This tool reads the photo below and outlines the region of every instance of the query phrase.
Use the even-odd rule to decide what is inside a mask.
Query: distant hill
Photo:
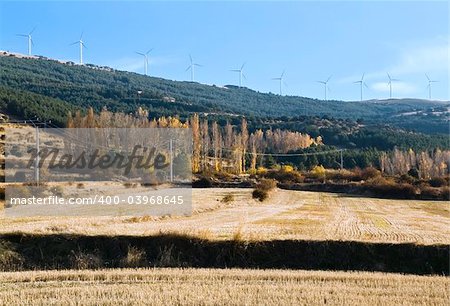
[[[0,107],[7,112],[24,117],[38,116],[42,119],[50,119],[63,125],[65,115],[69,110],[84,109],[91,106],[98,110],[105,106],[112,111],[134,112],[139,106],[149,110],[152,116],[175,115],[185,118],[194,112],[221,118],[231,118],[237,115],[243,115],[252,118],[273,118],[303,116],[327,116],[344,119],[362,119],[369,124],[386,124],[428,133],[448,133],[449,103],[416,99],[373,100],[360,102],[326,101],[296,96],[282,96],[229,85],[224,87],[205,85],[193,82],[182,82],[153,77],[91,65],[80,66],[70,62],[61,62],[44,58],[21,58],[4,54],[0,58]]]

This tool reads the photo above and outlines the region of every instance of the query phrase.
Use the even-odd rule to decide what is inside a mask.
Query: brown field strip
[[[316,305],[321,304],[346,305],[448,305],[450,288],[450,279],[446,277],[413,276],[409,275],[360,272],[328,272],[316,271],[213,269],[119,269],[121,270],[47,271],[36,271],[0,273],[0,303],[4,305],[131,305],[159,305]]]

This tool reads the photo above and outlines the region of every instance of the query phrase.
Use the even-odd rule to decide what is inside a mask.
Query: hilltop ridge
[[[140,106],[148,110],[152,116],[175,115],[185,118],[194,112],[209,116],[222,117],[243,116],[259,118],[273,118],[301,116],[326,116],[345,119],[362,119],[368,123],[380,123],[427,133],[448,133],[449,108],[450,102],[432,101],[417,99],[405,99],[371,100],[359,102],[347,102],[335,100],[325,101],[311,98],[295,96],[282,96],[270,93],[262,93],[245,87],[208,85],[185,81],[177,81],[143,75],[90,64],[78,65],[71,62],[63,62],[37,56],[17,56],[0,50],[0,86],[1,107],[12,113],[20,111],[28,116],[41,116],[51,111],[56,122],[60,121],[69,110],[84,109],[90,106],[97,110],[106,107],[113,111],[133,112]],[[25,97],[30,101],[35,101],[25,106],[15,107],[8,102],[14,95],[16,103]]]

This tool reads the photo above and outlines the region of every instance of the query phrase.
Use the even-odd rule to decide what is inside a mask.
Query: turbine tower
[[[401,81],[398,79],[391,78],[390,74],[388,72],[387,75],[389,80],[388,84],[390,91],[390,98],[392,98],[392,82],[397,81]]]
[[[82,37],[83,37],[83,33],[82,33],[79,40],[72,43],[71,45],[79,44],[79,50],[80,54],[79,57],[80,61],[80,65],[83,65],[83,48],[87,48],[84,43]]]
[[[26,37],[27,37],[28,45],[28,55],[31,56],[32,54],[32,45],[34,45],[34,43],[32,39],[32,33],[35,31],[36,27],[36,26],[27,34],[17,34],[17,36]]]
[[[427,85],[429,92],[429,100],[433,99],[432,98],[432,83],[440,82],[436,80],[431,80],[427,74],[425,74],[426,77],[428,81],[428,87]]]
[[[148,56],[149,54],[153,49],[154,48],[150,49],[146,52],[145,53],[137,52],[136,50],[136,53],[144,57],[144,74],[147,75],[148,71]]]
[[[330,75],[326,81],[318,81],[316,82],[320,83],[324,85],[324,98],[326,102],[327,100],[327,91],[329,90],[328,83],[332,76]]]
[[[202,67],[202,65],[197,63],[194,63],[193,59],[191,55],[189,55],[190,60],[190,64],[185,71],[191,70],[191,81],[194,82],[195,70],[196,65],[198,67]]]
[[[240,69],[234,69],[229,71],[236,72],[240,73],[239,74],[239,87],[242,87],[242,78],[243,76],[246,80],[246,77],[244,73],[243,74],[243,69],[246,63],[244,62],[241,67]]]
[[[285,71],[283,71],[281,75],[279,76],[281,77],[276,78],[272,78],[272,80],[278,80],[279,82],[279,92],[281,96],[282,94],[282,88],[283,82],[285,85],[284,78]]]
[[[367,85],[364,81],[364,78],[365,74],[364,72],[360,80],[358,81],[352,82],[355,84],[360,84],[360,99],[362,102],[363,98],[363,87],[364,85],[367,89]]]

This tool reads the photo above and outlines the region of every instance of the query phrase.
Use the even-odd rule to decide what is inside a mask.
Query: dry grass
[[[193,208],[194,212],[192,216],[154,217],[149,216],[135,217],[46,217],[12,218],[0,218],[0,233],[20,232],[25,233],[71,233],[91,235],[152,235],[161,233],[170,233],[203,236],[206,231],[209,239],[232,239],[237,235],[243,240],[295,239],[316,240],[347,240],[373,242],[390,242],[394,243],[409,242],[420,244],[450,244],[450,207],[447,202],[437,201],[394,200],[366,198],[325,193],[284,190],[274,189],[269,200],[262,203],[252,198],[252,190],[239,188],[231,189],[211,188],[207,189],[193,189]],[[232,194],[233,202],[225,203],[221,199]]]
[[[316,305],[320,304],[343,305],[448,305],[450,285],[450,279],[443,277],[412,276],[395,274],[350,272],[297,271],[287,270],[242,270],[236,269],[224,270],[202,269],[143,269],[130,270],[64,271],[40,271],[0,273],[0,302],[6,305],[117,305],[187,305]]]

